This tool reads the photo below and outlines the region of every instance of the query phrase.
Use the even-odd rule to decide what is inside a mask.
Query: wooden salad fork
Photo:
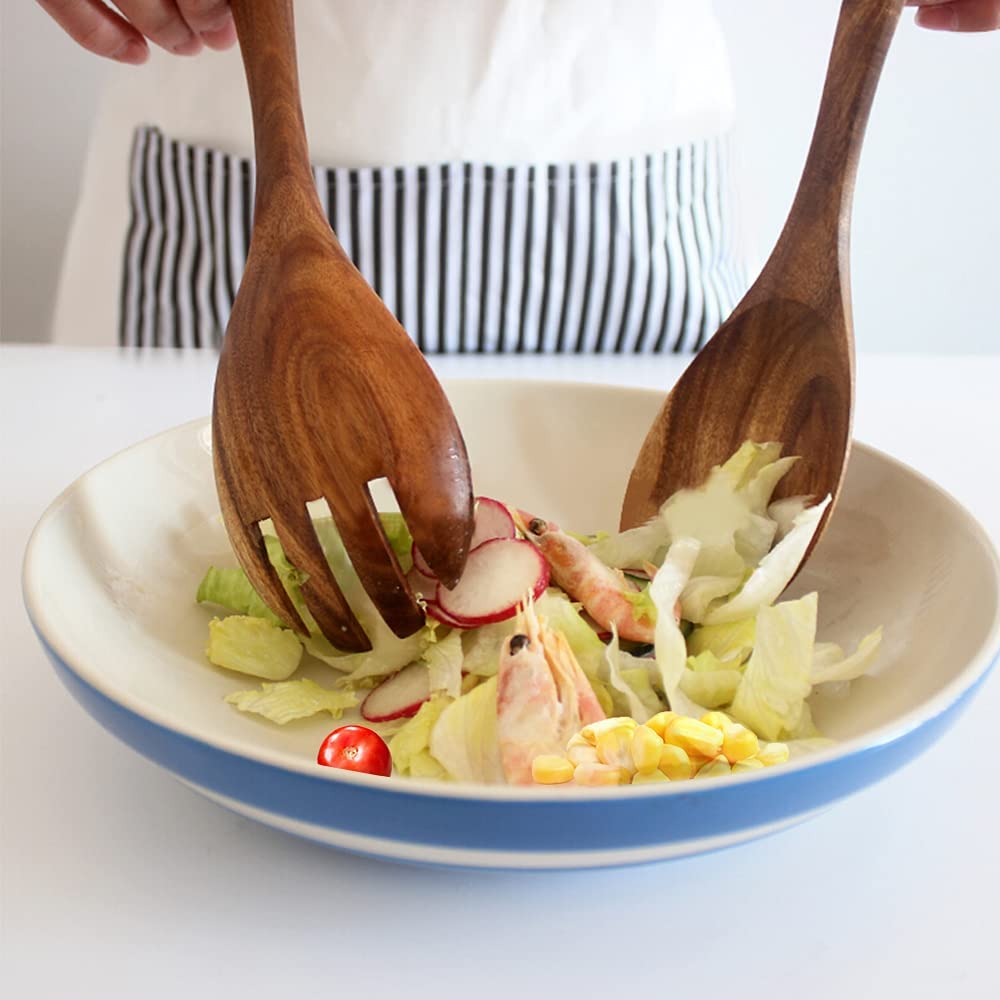
[[[382,529],[367,484],[387,477],[414,539],[438,578],[453,587],[463,570],[473,529],[473,493],[465,444],[448,401],[423,356],[342,250],[322,211],[310,166],[300,101],[291,0],[234,0],[232,6],[252,104],[256,160],[255,216],[248,259],[227,329],[216,378],[212,425],[215,477],[226,529],[238,559],[257,592],[284,622],[305,633],[306,625],[269,560],[258,522],[269,517],[289,561],[307,577],[301,588],[305,603],[322,632],[336,647],[348,651],[367,651],[371,644],[328,567],[305,503],[325,497],[357,574],[387,624],[402,637],[419,629],[425,620]]]
[[[654,515],[664,500],[677,490],[698,485],[745,440],[782,442],[786,454],[803,456],[781,484],[780,494],[834,498],[812,542],[815,546],[839,494],[850,449],[854,386],[854,351],[849,284],[850,213],[860,148],[883,63],[905,0],[843,0],[813,139],[796,196],[780,238],[757,281],[671,390],[643,444],[627,488],[621,519],[622,529],[639,525]]]

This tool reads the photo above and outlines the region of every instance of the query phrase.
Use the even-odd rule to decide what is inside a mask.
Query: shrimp
[[[614,624],[621,638],[643,643],[654,643],[655,621],[652,616],[640,615],[637,606],[627,596],[638,592],[621,572],[608,567],[581,542],[561,530],[558,525],[518,510],[514,519],[526,537],[536,545],[549,563],[552,579],[574,600],[579,601],[590,616],[602,629],[610,629]]]
[[[591,686],[562,634],[551,630],[536,615],[529,601],[519,615],[516,633],[504,642],[500,657],[497,692],[497,718],[502,766],[507,782],[513,784],[532,784],[531,762],[540,754],[563,752],[569,739],[584,726],[605,717]]]

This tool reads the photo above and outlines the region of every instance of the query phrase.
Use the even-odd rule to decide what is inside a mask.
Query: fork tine
[[[307,574],[308,578],[301,588],[307,606],[325,637],[338,649],[350,652],[365,652],[371,650],[371,645],[363,629],[343,595],[326,559],[305,506],[300,509],[286,510],[271,515],[278,538],[288,558],[295,567]]]
[[[220,490],[221,506],[227,532],[240,564],[254,589],[273,613],[298,632],[307,636],[308,629],[303,621],[268,556],[260,527],[257,522],[245,523],[233,505],[225,502]]]
[[[327,491],[327,500],[345,547],[362,584],[388,626],[400,637],[410,636],[425,625],[425,615],[414,597],[394,552],[386,536],[368,487],[364,485],[357,492]]]

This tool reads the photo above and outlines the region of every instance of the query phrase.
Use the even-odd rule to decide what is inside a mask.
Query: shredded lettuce
[[[274,681],[284,680],[292,675],[299,666],[302,656],[302,644],[293,632],[279,627],[264,619],[234,614],[224,619],[213,619],[209,625],[209,637],[206,655],[215,666]]]
[[[513,634],[513,622],[508,620],[461,632],[461,640],[464,657],[463,669],[468,673],[483,677],[493,676],[497,674],[502,643]]]
[[[721,467],[728,476],[734,490],[745,489],[761,469],[777,460],[782,452],[782,445],[777,442],[759,443],[747,440],[739,448]]]
[[[785,732],[796,732],[802,721],[806,700],[812,689],[810,674],[816,628],[817,595],[812,593],[800,599],[761,609],[757,616],[755,645],[729,709],[729,713],[764,739],[776,740]]]
[[[811,680],[814,685],[836,682],[850,681],[865,674],[873,664],[879,650],[883,630],[879,627],[859,641],[856,652],[847,656],[837,644],[817,643],[811,666]]]
[[[463,659],[461,632],[453,631],[444,638],[429,645],[421,658],[428,666],[431,692],[443,692],[455,699],[461,694]]]
[[[661,680],[662,689],[671,709],[679,714],[699,716],[702,710],[680,691],[679,685],[685,668],[687,653],[684,636],[674,618],[674,607],[690,576],[699,556],[700,544],[693,538],[682,538],[672,544],[650,587],[650,593],[658,612],[654,638],[655,656]]]
[[[680,596],[682,614],[682,618],[693,623],[699,623],[703,621],[714,602],[727,597],[737,591],[743,582],[741,577],[699,576],[689,580]]]
[[[659,513],[647,523],[625,531],[604,537],[590,546],[590,551],[606,564],[614,568],[637,568],[648,562],[659,565],[668,546],[670,538],[669,529]]]
[[[705,617],[705,624],[717,624],[731,622],[751,616],[777,599],[793,577],[819,526],[820,521],[831,500],[827,498],[819,504],[802,512],[796,519],[792,531],[764,558],[744,585],[741,591],[728,601],[708,612]]]
[[[238,568],[218,568],[213,566],[208,569],[198,588],[196,599],[199,603],[205,603],[217,605],[237,614],[262,619],[276,626],[283,625],[280,620],[267,606],[254,589],[243,570]]]
[[[703,486],[677,492],[665,501],[657,515],[646,524],[603,540],[591,547],[591,551],[610,566],[621,568],[640,566],[647,562],[659,565],[672,540],[689,537],[700,541],[701,549],[693,576],[744,577],[745,570],[754,568],[769,550],[777,530],[777,523],[767,515],[767,507],[776,485],[794,463],[795,458],[779,458],[781,448],[779,444],[746,442],[725,464],[713,468]]]
[[[661,709],[660,701],[652,687],[647,669],[638,658],[620,650],[617,629],[612,623],[612,639],[604,649],[605,662],[608,682],[618,696],[613,696],[613,709],[620,714],[630,716],[644,723]]]
[[[696,703],[708,709],[722,708],[731,702],[742,679],[742,674],[739,670],[722,668],[717,670],[697,671],[687,669],[683,672],[680,683],[681,691]]]
[[[505,784],[505,779],[501,761],[496,707],[497,677],[491,678],[448,705],[441,714],[431,732],[429,748],[431,754],[453,778],[459,781],[493,784]]]
[[[689,654],[696,657],[707,651],[712,653],[722,663],[730,666],[742,664],[750,655],[755,641],[756,621],[753,617],[733,622],[716,625],[701,625],[695,628],[688,637],[687,642]]]
[[[384,512],[379,515],[383,529],[403,572],[408,572],[412,565],[412,537],[401,514],[397,512]]]
[[[371,641],[372,649],[368,652],[349,654],[338,651],[328,640],[316,631],[306,643],[308,652],[346,674],[339,682],[348,685],[364,678],[388,676],[420,658],[433,640],[436,623],[429,623],[413,635],[403,638],[396,636],[382,618],[353,568],[332,518],[321,518],[313,522],[316,533],[329,563],[345,597]]]
[[[793,527],[796,518],[814,502],[814,497],[805,495],[797,495],[774,501],[768,506],[767,515],[776,525],[775,542],[781,541]]]
[[[274,683],[264,683],[259,690],[251,690],[232,693],[224,699],[241,711],[260,715],[280,725],[327,711],[335,719],[340,719],[345,709],[356,707],[359,699],[350,691],[325,689],[308,678]]]
[[[439,694],[424,702],[418,711],[387,743],[397,772],[403,775],[419,773],[424,777],[447,777],[447,771],[434,759],[429,750],[431,732],[441,715],[452,701],[447,696]],[[428,773],[435,770],[434,764],[441,774]]]

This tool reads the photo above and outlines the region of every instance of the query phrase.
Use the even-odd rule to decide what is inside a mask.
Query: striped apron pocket
[[[345,251],[424,353],[651,353],[696,351],[725,319],[745,289],[745,272],[738,240],[730,139],[724,137],[618,161],[507,166],[455,162],[415,167],[313,168],[321,204]],[[142,127],[135,133],[130,164],[131,219],[125,246],[120,308],[120,342],[136,346],[217,347],[221,342],[246,259],[252,225],[254,170],[251,160],[167,138],[155,127]]]

